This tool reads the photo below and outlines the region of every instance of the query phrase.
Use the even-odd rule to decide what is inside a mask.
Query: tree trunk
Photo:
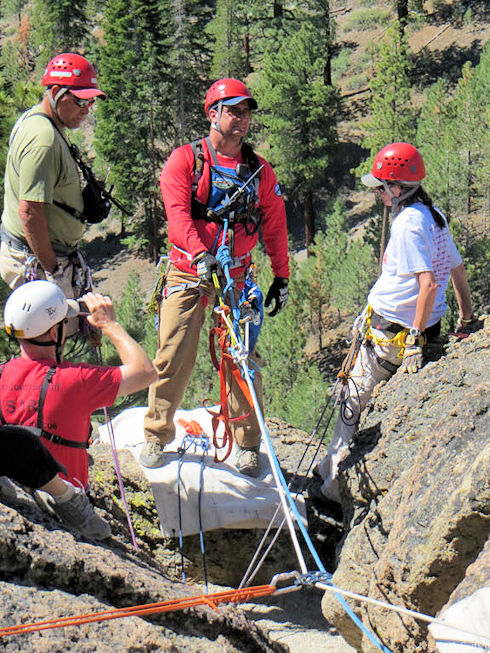
[[[405,27],[407,23],[408,13],[408,0],[396,0],[396,4],[398,20],[400,24],[400,30],[403,34]]]
[[[384,206],[383,212],[382,225],[382,229],[380,245],[379,261],[378,266],[378,272],[380,276],[382,270],[383,258],[387,243],[386,237],[387,229],[389,221],[389,207]]]
[[[274,18],[282,18],[283,16],[283,5],[282,1],[278,0],[274,0],[273,5],[273,14]]]
[[[333,54],[333,47],[332,28],[331,24],[329,2],[325,2],[324,12],[325,26],[326,38],[327,44],[326,53],[326,57],[323,74],[324,82],[326,86],[332,86],[331,65]]]
[[[306,191],[304,199],[303,212],[305,228],[305,243],[308,251],[314,239],[315,231],[315,220],[313,204],[313,193],[311,189]]]

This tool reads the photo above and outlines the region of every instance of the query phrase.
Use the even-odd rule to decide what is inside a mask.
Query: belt
[[[371,318],[371,326],[377,330],[386,331],[395,334],[406,328],[405,326],[392,322],[388,320],[382,316],[373,311]]]
[[[373,311],[371,319],[371,326],[376,329],[389,332],[395,334],[406,328],[405,326],[391,322],[382,316]],[[441,323],[439,320],[437,323],[425,329],[424,333],[428,340],[429,339],[437,337],[440,333],[441,329]]]
[[[0,231],[1,240],[7,244],[11,248],[19,251],[32,253],[27,242],[23,238],[16,236],[8,231],[2,223]],[[56,256],[69,257],[73,252],[77,251],[77,247],[67,247],[57,243],[52,243],[52,248]]]

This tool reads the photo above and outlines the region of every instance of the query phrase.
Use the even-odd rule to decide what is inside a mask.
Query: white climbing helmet
[[[44,333],[64,319],[76,316],[79,312],[79,303],[72,299],[66,299],[62,290],[54,283],[43,280],[35,280],[24,284],[13,291],[7,300],[4,311],[4,321],[6,332],[18,338],[28,339],[35,338]]]

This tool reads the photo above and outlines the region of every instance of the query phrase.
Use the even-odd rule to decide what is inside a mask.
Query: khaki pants
[[[196,277],[171,265],[166,280],[166,285],[169,295],[161,301],[160,310],[159,345],[154,362],[159,374],[158,380],[150,386],[148,399],[149,407],[144,419],[145,437],[148,441],[158,442],[164,445],[169,443],[175,438],[174,416],[183,398],[196,359],[200,333],[204,323],[206,306],[214,307],[216,294],[213,284],[202,282],[195,288]],[[231,418],[246,417],[230,423],[230,427],[235,441],[240,445],[248,448],[260,445],[260,429],[254,412],[234,379],[227,379],[227,390],[229,394],[229,410]],[[260,405],[262,394],[262,379],[258,366],[259,356],[255,354],[249,357],[257,366],[254,377],[254,386]]]
[[[357,429],[359,418],[369,400],[376,385],[382,381],[390,378],[394,374],[382,366],[378,361],[375,354],[380,358],[398,366],[403,362],[398,356],[401,349],[398,345],[378,345],[368,346],[362,344],[352,371],[348,387],[349,396],[345,404],[344,410],[337,420],[327,453],[317,466],[318,471],[324,480],[321,490],[324,496],[333,500],[339,500],[338,479],[338,467],[341,460],[348,454],[349,446]],[[394,337],[392,333],[372,329],[373,335],[378,338],[388,340]]]

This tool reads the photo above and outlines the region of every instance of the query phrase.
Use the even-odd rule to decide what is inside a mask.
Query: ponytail
[[[410,205],[418,201],[422,203],[428,207],[434,220],[436,224],[440,229],[444,229],[447,225],[446,221],[442,215],[433,205],[432,200],[426,191],[420,185],[416,192],[413,196],[409,198],[410,203],[406,205]]]

